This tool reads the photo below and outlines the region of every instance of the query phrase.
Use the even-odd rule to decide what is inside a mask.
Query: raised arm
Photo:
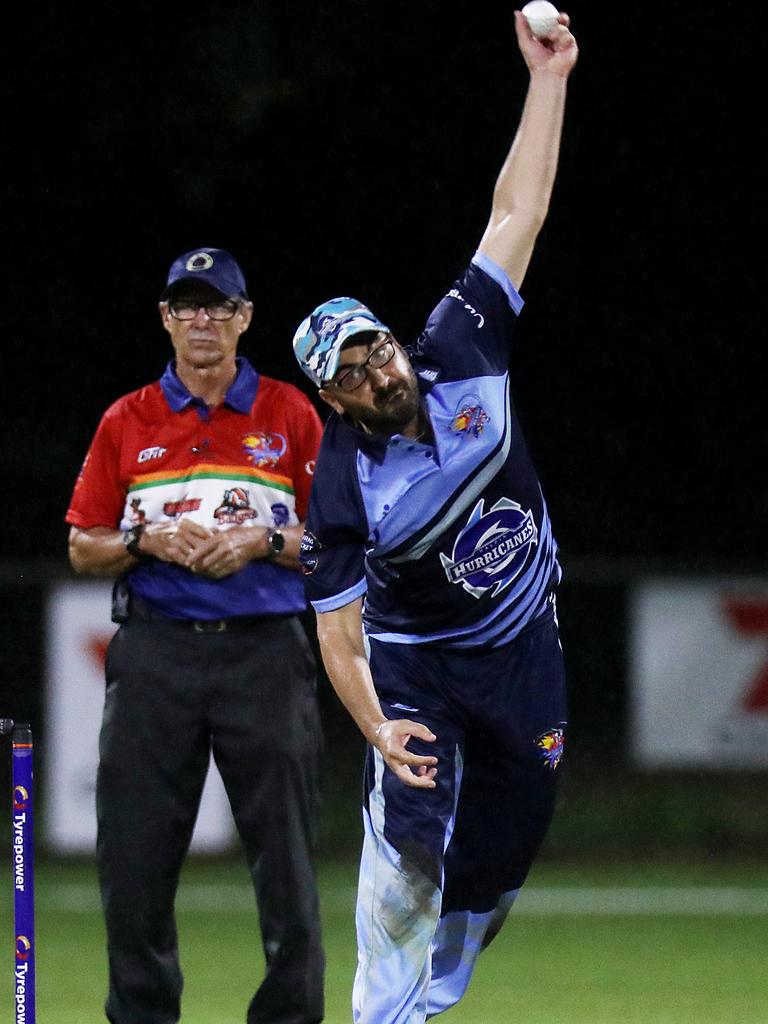
[[[495,186],[490,218],[478,249],[504,269],[517,289],[522,284],[538,234],[546,218],[557,167],[568,77],[577,60],[578,51],[575,39],[569,30],[569,17],[560,13],[559,23],[542,42],[535,37],[521,11],[515,11],[515,22],[518,44],[530,72],[530,82],[520,124]]]
[[[428,742],[436,738],[425,725],[406,719],[388,720],[382,712],[374,687],[364,647],[361,612],[363,602],[359,599],[336,610],[318,614],[318,636],[324,665],[335,691],[369,743],[378,747],[388,766],[405,784],[418,787],[435,788],[434,777],[437,758],[417,755],[407,750],[407,744],[412,735]]]

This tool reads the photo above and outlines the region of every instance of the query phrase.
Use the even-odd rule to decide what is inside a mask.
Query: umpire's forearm
[[[68,550],[70,562],[76,573],[108,577],[117,577],[134,566],[138,560],[126,551],[121,531],[105,527],[95,527],[88,529],[72,527],[69,535]]]

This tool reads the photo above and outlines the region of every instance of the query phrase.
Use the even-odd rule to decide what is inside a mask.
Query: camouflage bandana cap
[[[364,304],[351,297],[338,297],[322,303],[301,323],[293,338],[293,349],[300,366],[304,373],[319,387],[331,380],[337,369],[341,350],[345,342],[355,334],[363,332],[391,332]]]

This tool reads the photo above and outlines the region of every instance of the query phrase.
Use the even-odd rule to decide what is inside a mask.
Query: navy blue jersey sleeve
[[[331,611],[348,604],[366,592],[365,567],[365,553],[368,528],[356,471],[356,448],[343,425],[334,414],[327,424],[316,464],[300,556],[308,599],[317,612]]]
[[[488,375],[499,375],[507,372],[515,323],[523,302],[505,272],[485,255],[478,251],[462,276],[453,285],[432,312],[425,328],[410,353],[417,369],[427,368],[426,379],[431,367],[442,382]]]

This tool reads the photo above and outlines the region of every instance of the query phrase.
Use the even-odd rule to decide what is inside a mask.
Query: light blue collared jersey
[[[425,444],[400,435],[385,437],[364,434],[334,413],[326,425],[313,482],[302,553],[308,596],[318,613],[334,610],[363,595],[365,632],[382,642],[433,643],[455,647],[498,646],[514,638],[526,625],[546,611],[560,577],[557,550],[541,489],[512,405],[508,367],[514,326],[523,302],[503,270],[479,252],[465,272],[441,300],[409,354],[433,428],[435,443]]]

